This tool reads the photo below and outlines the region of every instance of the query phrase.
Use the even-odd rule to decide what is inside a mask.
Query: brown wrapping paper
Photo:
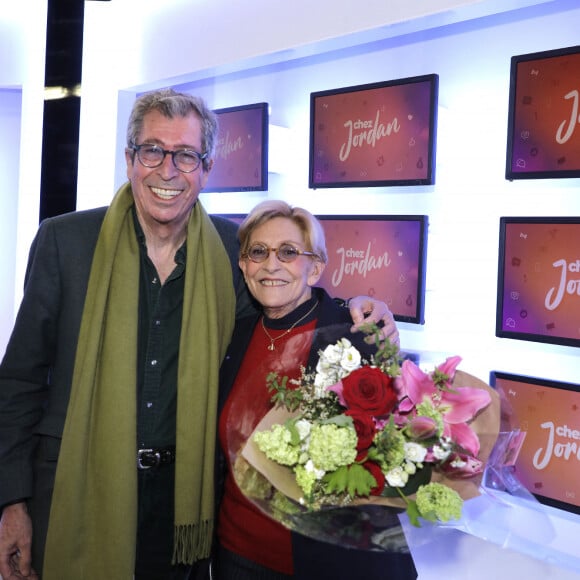
[[[499,432],[500,422],[500,403],[498,394],[486,383],[465,372],[457,370],[452,384],[456,387],[467,387],[483,389],[490,393],[491,403],[484,409],[469,423],[477,434],[480,442],[480,451],[478,458],[485,464],[490,456]],[[294,501],[299,502],[303,492],[296,483],[293,470],[268,459],[254,442],[253,433],[242,450],[242,456],[249,464],[266,478],[277,490]],[[468,479],[452,479],[434,470],[431,481],[440,482],[457,491],[464,501],[479,495],[479,489],[483,473],[479,474]],[[275,408],[270,411],[257,426],[254,432],[267,430],[276,424],[282,424],[293,415],[281,408]],[[405,504],[403,498],[372,497],[358,499],[353,503],[364,504],[377,504],[404,508]]]

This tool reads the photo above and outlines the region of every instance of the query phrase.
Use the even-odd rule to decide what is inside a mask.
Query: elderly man
[[[22,304],[0,370],[0,575],[9,578],[35,577],[42,570],[42,579],[170,579],[204,577],[213,539],[215,483],[214,471],[219,368],[236,318],[252,307],[237,265],[238,249],[235,223],[209,216],[197,200],[212,167],[217,128],[216,117],[199,98],[164,89],[137,98],[128,123],[126,157],[128,182],[119,190],[108,208],[77,212],[44,221],[31,249]],[[386,317],[386,334],[398,332],[385,304],[361,300],[358,304]],[[363,313],[360,307],[353,316],[360,322]]]

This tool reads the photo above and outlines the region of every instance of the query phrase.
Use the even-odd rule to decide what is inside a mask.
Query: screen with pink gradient
[[[436,74],[411,79],[312,93],[311,100],[310,188],[354,185],[429,184],[434,182],[435,125],[438,79]]]
[[[570,177],[580,174],[580,93],[580,46],[562,51],[550,51],[512,58],[512,77],[510,89],[510,115],[507,178],[530,177]]]
[[[328,254],[328,262],[319,284],[327,290],[331,296],[346,298],[361,295],[375,297],[386,302],[397,320],[418,323],[424,323],[424,295],[427,216],[317,216],[324,228]]]
[[[502,407],[502,432],[518,429],[526,433],[524,441],[515,464],[516,474],[522,484],[542,501],[580,513],[580,433],[578,422],[580,411],[580,385],[564,383],[497,372],[492,372],[492,384],[499,391]]]
[[[267,176],[268,118],[267,103],[257,103],[255,104],[216,110],[219,126],[213,165],[204,192],[222,191],[262,191],[268,189]]]
[[[498,336],[576,346],[580,346],[580,235],[580,218],[500,218],[500,258],[498,282],[498,313],[496,330]]]

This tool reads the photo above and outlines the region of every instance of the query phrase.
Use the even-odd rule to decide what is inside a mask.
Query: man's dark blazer
[[[107,208],[99,208],[49,218],[42,223],[32,244],[25,279],[24,295],[0,370],[0,506],[29,498],[35,525],[34,533],[36,538],[44,536],[58,455],[70,393],[76,348],[92,260],[101,225]],[[227,219],[212,216],[212,220],[221,237],[231,262],[239,313],[249,306],[249,300],[238,264],[237,225]]]

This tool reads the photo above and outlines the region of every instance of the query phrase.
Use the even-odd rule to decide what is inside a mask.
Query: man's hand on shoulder
[[[351,316],[354,324],[351,329],[353,332],[359,330],[364,323],[372,322],[376,323],[383,322],[382,333],[382,337],[389,340],[393,344],[399,345],[400,341],[398,329],[392,313],[389,309],[386,303],[367,296],[357,296],[348,301]]]

